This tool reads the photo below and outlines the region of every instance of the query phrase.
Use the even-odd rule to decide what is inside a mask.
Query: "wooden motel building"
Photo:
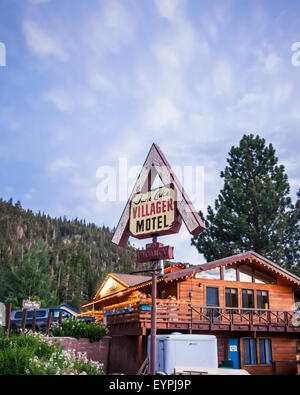
[[[157,334],[166,334],[176,332],[194,334],[212,334],[217,337],[219,364],[224,360],[232,359],[235,368],[245,369],[251,374],[297,374],[296,356],[299,352],[300,328],[299,316],[295,312],[295,302],[300,301],[300,278],[283,269],[257,253],[251,251],[197,266],[177,263],[166,268],[163,276],[159,276],[157,282]],[[99,323],[105,323],[111,336],[108,373],[136,374],[147,354],[147,338],[150,334],[151,320],[151,289],[152,277],[137,275],[110,273],[106,278],[91,302],[83,306],[86,310],[85,314],[93,314]]]

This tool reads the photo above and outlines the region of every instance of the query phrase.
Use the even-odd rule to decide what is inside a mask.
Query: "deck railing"
[[[190,306],[191,322],[198,322],[196,321],[219,324],[240,325],[244,324],[251,325],[264,325],[287,326],[293,326],[293,318],[295,314],[295,311],[272,310],[268,309],[240,308],[219,307],[201,306]]]
[[[255,330],[255,328],[261,330],[287,330],[300,331],[300,326],[295,318],[295,314],[300,314],[300,312],[264,309],[242,308],[217,307],[205,306],[196,306],[180,302],[159,300],[157,303],[157,327],[162,329],[167,328],[179,328],[182,323],[182,328],[191,329],[209,329],[214,329],[235,330],[242,329]],[[108,311],[105,313],[107,325],[115,325],[129,323],[138,323],[139,325],[149,327],[151,320],[151,303],[146,301],[137,303],[112,311]]]

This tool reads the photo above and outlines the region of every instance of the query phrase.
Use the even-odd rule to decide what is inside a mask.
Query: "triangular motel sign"
[[[173,259],[173,247],[168,246],[164,247],[162,243],[157,243],[157,236],[173,233],[178,233],[181,227],[182,219],[191,234],[195,236],[205,230],[205,227],[196,211],[164,156],[158,146],[153,144],[151,148],[131,194],[112,239],[113,243],[121,247],[126,247],[130,236],[142,239],[152,237],[152,243],[146,245],[146,249],[137,251],[137,262],[141,263],[146,262],[153,261],[152,274],[152,285],[151,326],[150,365],[150,375],[156,374],[156,319],[156,309],[158,261],[165,259]],[[152,185],[157,175],[158,174],[164,186],[157,189],[151,190]]]
[[[150,150],[120,219],[112,239],[113,243],[121,247],[126,247],[130,236],[140,239],[142,239],[180,232],[182,220],[190,233],[195,236],[206,229],[198,214],[163,154],[157,145],[153,144]],[[162,182],[163,186],[154,190],[150,190],[157,175],[158,174]]]

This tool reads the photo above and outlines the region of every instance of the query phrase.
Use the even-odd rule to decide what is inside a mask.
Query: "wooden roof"
[[[243,261],[243,260],[250,261],[252,260],[264,266],[268,269],[274,271],[280,275],[281,275],[297,285],[300,286],[300,278],[286,270],[257,253],[252,251],[247,252],[243,253],[224,258],[204,264],[192,267],[175,272],[164,275],[164,281],[167,282],[193,275],[198,272],[210,270],[219,267]]]
[[[107,298],[115,297],[120,291],[120,290],[117,291],[101,298],[99,298],[100,293],[109,277],[119,282],[123,287],[122,292],[130,292],[137,288],[140,288],[144,286],[151,285],[152,281],[152,277],[144,275],[125,274],[115,273],[108,274],[98,290],[95,296],[93,301],[82,306],[84,308],[92,305]],[[176,271],[180,271],[188,265],[181,263],[174,263],[165,269],[165,273],[170,273]],[[161,282],[164,277],[160,276],[159,278]]]
[[[128,285],[128,287],[131,287],[147,281],[151,280],[151,276],[139,275],[125,274],[115,273],[111,273],[111,275],[120,280],[124,283]]]

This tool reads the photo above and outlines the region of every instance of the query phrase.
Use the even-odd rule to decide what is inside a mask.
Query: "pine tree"
[[[46,264],[40,275],[46,274],[47,281],[44,288],[47,289],[47,283],[51,284],[51,289],[59,303],[68,303],[79,309],[81,305],[91,300],[108,272],[125,271],[133,271],[136,266],[135,259],[136,253],[134,248],[129,246],[125,249],[115,246],[111,241],[113,235],[111,230],[104,226],[100,227],[77,219],[71,220],[61,218],[53,218],[40,212],[36,214],[29,210],[25,210],[18,203],[14,205],[11,198],[10,203],[0,199],[0,300],[4,301],[8,298],[15,298],[18,294],[17,303],[21,302],[23,298],[35,296],[45,301],[45,306],[49,307],[49,298],[43,295],[43,291],[33,292],[26,288],[35,277],[35,273],[32,269],[35,258],[29,256],[41,239],[47,251]],[[26,281],[22,284],[22,276]],[[45,259],[41,255],[42,262]]]
[[[285,232],[287,225],[287,211],[291,206],[291,200],[289,196],[289,185],[287,176],[283,165],[278,165],[278,159],[275,155],[275,151],[272,145],[266,146],[264,139],[251,134],[243,136],[238,147],[232,147],[227,160],[228,164],[220,176],[224,179],[224,185],[215,202],[215,210],[208,206],[206,219],[201,211],[199,214],[207,229],[197,237],[192,238],[192,243],[205,258],[210,261],[250,250],[255,251],[279,264],[283,264],[284,254]]]
[[[287,226],[285,232],[285,239],[284,262],[284,267],[288,270],[294,273],[300,277],[300,188],[297,194],[297,200],[296,204],[292,206],[292,209],[287,213],[288,217]]]
[[[23,260],[18,267],[11,268],[7,273],[6,291],[8,295],[12,295],[18,299],[20,306],[22,300],[30,298],[33,299],[44,300],[48,307],[55,306],[57,303],[57,298],[51,287],[52,281],[49,271],[49,263],[50,257],[46,247],[40,240],[39,242],[26,253]]]

